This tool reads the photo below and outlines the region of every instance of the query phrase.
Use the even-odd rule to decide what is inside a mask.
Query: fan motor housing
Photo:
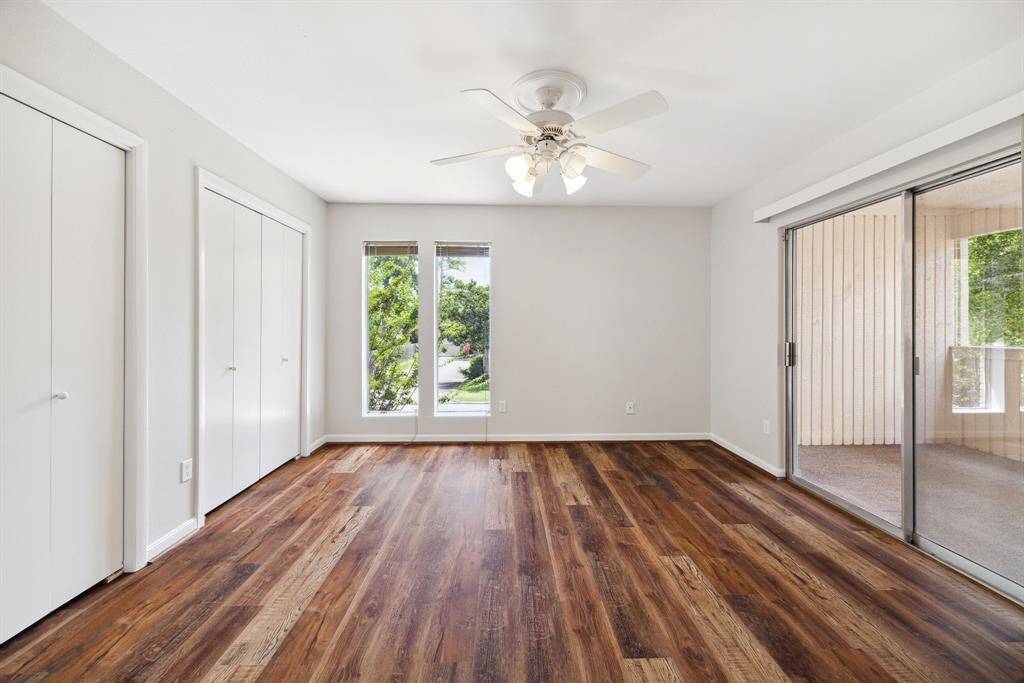
[[[566,112],[557,110],[540,110],[527,115],[526,118],[539,127],[543,129],[548,125],[552,125],[561,128],[573,122],[574,118]]]

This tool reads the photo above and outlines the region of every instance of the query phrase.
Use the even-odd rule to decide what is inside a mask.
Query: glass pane
[[[366,330],[367,351],[366,394],[366,410],[373,413],[402,413],[413,414],[417,413],[419,358],[418,329],[419,300],[418,287],[418,258],[414,253],[406,255],[365,255],[367,291]]]
[[[902,336],[901,327],[901,200],[897,197],[794,231],[792,309],[797,361],[794,371],[793,411],[795,418],[794,475],[895,526],[901,525]]]
[[[436,262],[436,318],[437,322],[436,395],[438,413],[487,414],[490,410],[490,263],[489,247],[485,245],[450,245],[438,244]]]
[[[916,533],[1013,581],[1024,584],[1024,468],[1022,447],[1021,358],[1024,345],[1024,286],[1022,282],[1021,167],[1018,163],[918,195],[915,208],[915,354],[920,360],[915,392],[915,439]]]

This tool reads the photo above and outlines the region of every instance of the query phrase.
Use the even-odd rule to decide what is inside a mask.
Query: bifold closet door
[[[50,425],[51,411],[50,296],[51,118],[0,94],[0,336],[0,549],[0,641],[6,640],[50,610]]]
[[[264,390],[261,397],[261,456],[260,473],[265,475],[282,464],[281,447],[281,392],[283,388],[281,381],[281,370],[283,350],[281,343],[282,297],[281,283],[282,271],[282,247],[284,226],[264,216],[262,220],[262,322],[261,326],[262,354],[262,385]]]
[[[201,198],[205,229],[204,260],[204,386],[203,511],[209,511],[253,483],[259,476],[260,422],[260,267],[261,252],[260,215],[208,190],[204,190]]]
[[[233,374],[231,370],[234,360],[234,203],[205,189],[200,198],[205,232],[203,247],[204,301],[202,310],[204,330],[204,364],[202,380],[204,384],[202,486],[202,510],[206,512],[233,496]]]
[[[122,151],[0,95],[0,642],[123,566],[123,479],[124,273],[125,157]]]
[[[265,475],[299,453],[298,419],[299,409],[299,387],[293,380],[299,377],[301,350],[296,342],[301,333],[301,234],[267,217],[263,217],[263,278],[262,361],[263,385],[261,408],[261,474]]]
[[[54,606],[61,604],[123,567],[124,240],[125,188],[125,152],[55,120],[53,124],[52,234],[52,388],[55,398],[52,409],[51,522],[51,576]]]
[[[246,488],[260,478],[261,320],[261,215],[236,203],[234,209],[234,327],[233,416],[234,428],[232,450],[234,469],[232,495]]]
[[[302,305],[303,265],[302,260],[303,238],[300,232],[286,228],[283,232],[283,259],[282,288],[283,292],[282,325],[282,342],[286,361],[283,365],[283,439],[285,458],[293,457],[301,453],[300,432],[302,333]]]

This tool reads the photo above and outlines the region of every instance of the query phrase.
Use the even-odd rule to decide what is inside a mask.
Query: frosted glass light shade
[[[569,178],[563,172],[562,177],[568,195],[571,195],[583,187],[587,180],[586,176],[580,175],[573,178]]]
[[[509,177],[514,181],[521,181],[526,179],[529,174],[531,163],[529,158],[525,155],[518,155],[509,158],[505,163],[505,170]]]

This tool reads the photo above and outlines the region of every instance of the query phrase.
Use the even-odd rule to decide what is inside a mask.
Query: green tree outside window
[[[367,263],[368,281],[367,341],[368,355],[368,407],[370,411],[379,412],[399,411],[415,403],[419,365],[418,326],[419,301],[418,290],[418,258],[414,256],[370,256]]]

